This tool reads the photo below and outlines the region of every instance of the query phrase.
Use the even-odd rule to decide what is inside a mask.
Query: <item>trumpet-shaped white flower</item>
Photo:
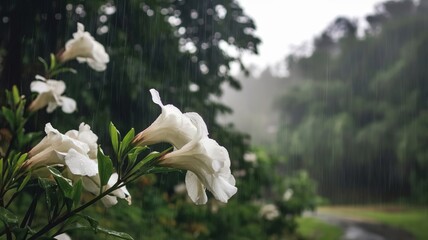
[[[293,189],[289,188],[284,192],[283,196],[283,200],[285,201],[289,201],[292,197],[294,193]]]
[[[53,112],[59,105],[64,113],[73,113],[76,109],[76,102],[72,99],[61,95],[65,92],[66,86],[64,82],[50,79],[47,80],[41,76],[37,75],[36,77],[36,81],[31,82],[30,87],[31,91],[39,94],[34,101],[30,104],[29,109],[31,111],[36,111],[46,106],[47,106],[47,112],[49,113]]]
[[[117,198],[125,199],[128,203],[130,206],[132,202],[132,200],[131,196],[126,187],[127,186],[122,186],[122,187],[113,191],[109,194],[103,197],[101,200],[105,207],[110,207],[118,203]],[[82,178],[83,185],[84,189],[90,192],[95,195],[98,195],[100,191],[100,179],[98,174],[94,175],[96,176]],[[108,185],[103,186],[102,190],[103,192],[109,189],[115,184],[117,183],[118,179],[118,175],[117,173],[113,173],[110,178],[107,184]]]
[[[34,170],[43,169],[44,166],[60,165],[67,166],[63,174],[74,181],[82,177],[84,189],[96,195],[100,193],[100,181],[98,173],[97,154],[97,141],[98,137],[91,130],[88,124],[81,123],[78,130],[70,130],[63,135],[48,122],[44,128],[47,136],[28,153],[29,157],[24,166]],[[109,207],[117,203],[117,197],[125,199],[131,204],[131,197],[125,186],[112,192],[111,195],[105,196],[102,200],[105,206]],[[103,192],[111,187],[119,180],[115,172],[110,178],[107,185],[103,187]]]
[[[192,123],[191,116],[200,114],[194,113],[183,113],[176,107],[170,104],[166,105],[163,104],[157,90],[151,88],[150,93],[151,93],[153,102],[161,107],[162,111],[158,118],[147,128],[136,136],[133,142],[137,145],[148,145],[163,142],[167,142],[171,144],[176,148],[179,149],[196,137],[197,130],[196,126]],[[200,125],[203,135],[207,136],[208,134],[206,124],[202,121]]]
[[[65,50],[59,57],[59,61],[64,62],[73,59],[77,59],[79,63],[87,62],[90,67],[97,71],[104,71],[109,60],[109,56],[106,52],[104,46],[98,42],[93,38],[89,32],[84,32],[84,25],[80,23],[77,23],[77,32],[73,33],[73,39],[68,40],[65,46]]]
[[[184,145],[182,148],[167,154],[161,158],[159,164],[165,166],[187,170],[185,181],[189,197],[197,204],[204,204],[208,201],[205,189],[208,189],[214,196],[218,200],[225,203],[238,191],[235,185],[235,180],[230,171],[230,160],[229,155],[226,149],[218,144],[216,141],[211,139],[206,136],[206,128],[205,124],[200,116],[192,113],[189,117],[194,125],[197,129],[197,133],[193,140]]]
[[[262,206],[259,212],[259,215],[263,218],[267,220],[271,221],[280,216],[280,213],[276,205],[272,204],[265,204],[267,205]]]
[[[45,124],[45,132],[47,136],[40,141],[34,148],[32,148],[28,154],[29,158],[26,162],[26,166],[34,169],[39,167],[60,164],[65,164],[65,157],[71,149],[83,155],[91,154],[92,157],[94,157],[92,148],[96,143],[98,137],[91,131],[89,126],[82,122],[78,130],[71,130],[64,134],[62,134],[49,123]],[[95,153],[95,160],[96,158],[96,151]]]
[[[68,234],[64,233],[63,233],[61,234],[60,234],[54,237],[54,239],[61,240],[72,240],[71,238]]]

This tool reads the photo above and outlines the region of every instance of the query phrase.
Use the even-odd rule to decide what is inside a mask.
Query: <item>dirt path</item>
[[[403,230],[381,224],[378,223],[368,222],[361,220],[351,219],[339,216],[322,213],[317,213],[309,215],[319,219],[330,224],[338,226],[343,229],[344,233],[341,239],[344,240],[414,240],[415,238],[409,233]]]

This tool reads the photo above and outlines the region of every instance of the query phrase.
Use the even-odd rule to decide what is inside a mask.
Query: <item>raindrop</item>
[[[214,35],[214,38],[219,39],[221,38],[221,33],[220,32],[216,32]]]
[[[248,23],[249,22],[249,18],[245,16],[239,16],[235,18],[238,23]]]
[[[97,34],[100,35],[107,33],[109,29],[108,26],[105,25],[97,29]]]
[[[174,10],[174,16],[179,17],[181,15],[181,11],[179,10]]]
[[[116,11],[116,7],[110,4],[106,4],[108,5],[105,5],[104,12],[105,14],[110,15],[114,14]]]
[[[149,10],[151,8],[149,6],[143,3],[141,3],[140,6],[141,10],[142,8],[144,12],[145,10],[145,12]]]
[[[60,13],[56,13],[55,15],[55,19],[58,20],[59,20],[63,17],[62,16]]]
[[[252,35],[254,33],[254,29],[252,28],[244,28],[243,30],[244,34],[248,35]]]
[[[162,8],[160,12],[162,15],[167,15],[168,13],[168,9],[164,8]]]
[[[210,8],[208,9],[207,9],[206,13],[207,11],[207,15],[213,15],[214,11],[214,10]]]
[[[209,69],[207,65],[203,62],[200,62],[199,66],[201,73],[205,75],[209,73]]]
[[[227,72],[227,67],[224,65],[220,65],[219,68],[219,73],[223,74],[224,76]]]
[[[199,91],[199,86],[198,85],[194,83],[190,83],[189,86],[189,91],[191,92],[195,92]]]
[[[73,9],[73,5],[71,4],[67,4],[66,6],[66,10],[69,11],[71,11]]]
[[[106,15],[101,15],[99,19],[101,21],[99,22],[105,23],[107,20],[108,19]]]
[[[205,50],[209,48],[209,44],[207,43],[202,43],[201,46],[202,49]]]
[[[186,29],[184,27],[180,27],[178,30],[178,32],[180,35],[184,35],[186,33]]]
[[[3,23],[8,23],[9,21],[9,17],[5,16],[2,18]]]
[[[174,16],[171,16],[168,18],[168,22],[172,25],[170,26],[179,26],[181,23],[181,19],[178,18]]]
[[[192,42],[187,42],[184,47],[185,47],[185,51],[186,50],[190,53],[194,53],[198,50],[197,49],[194,43]]]
[[[154,11],[152,9],[148,9],[147,12],[146,12],[149,17],[153,16],[154,15]]]
[[[197,19],[198,17],[198,12],[195,10],[191,10],[190,17],[193,19]]]
[[[215,6],[215,10],[217,14],[217,15],[220,19],[224,19],[227,13],[227,11],[223,5],[217,5]]]
[[[233,44],[235,42],[235,38],[233,37],[229,37],[228,39],[228,43],[231,44]]]
[[[83,13],[84,9],[83,10],[83,5],[80,4],[76,7],[75,12],[76,14],[81,15]]]

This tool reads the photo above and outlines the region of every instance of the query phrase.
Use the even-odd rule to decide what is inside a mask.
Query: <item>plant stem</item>
[[[48,224],[28,239],[28,240],[32,240],[37,239],[42,236],[53,228],[57,226],[59,224],[63,222],[74,215],[90,206],[101,199],[102,198],[120,187],[118,186],[123,182],[118,182],[115,184],[110,188],[101,194],[91,200],[83,205],[69,212],[64,214],[63,216],[58,218],[52,222]]]

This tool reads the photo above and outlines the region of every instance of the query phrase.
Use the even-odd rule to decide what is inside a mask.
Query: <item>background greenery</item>
[[[313,209],[320,201],[315,192],[332,203],[361,203],[385,201],[402,201],[427,205],[428,201],[428,134],[428,67],[428,0],[420,0],[418,4],[408,0],[383,2],[367,19],[369,26],[363,36],[359,35],[357,21],[340,16],[315,39],[313,52],[305,54],[296,53],[287,57],[289,76],[284,78],[272,77],[267,70],[255,81],[249,84],[250,96],[243,104],[250,106],[250,115],[241,115],[237,122],[252,127],[252,121],[275,127],[270,132],[255,130],[253,138],[261,147],[251,147],[250,136],[237,131],[231,123],[219,122],[218,118],[231,112],[229,104],[220,102],[224,86],[239,90],[241,83],[230,74],[230,63],[241,63],[241,54],[245,52],[256,53],[260,39],[254,35],[255,25],[235,0],[131,0],[127,1],[29,0],[4,0],[0,4],[0,87],[5,90],[16,84],[23,93],[29,94],[29,85],[35,74],[42,72],[42,65],[36,59],[60,51],[75,29],[79,21],[106,47],[111,59],[105,72],[99,73],[75,62],[66,63],[80,72],[76,75],[68,74],[61,75],[67,84],[67,95],[77,100],[79,113],[69,116],[58,111],[51,115],[41,112],[25,127],[29,130],[40,130],[48,120],[61,131],[76,128],[81,121],[89,123],[100,138],[100,143],[107,143],[107,125],[110,120],[123,132],[133,126],[140,132],[158,116],[159,108],[151,102],[148,89],[156,87],[165,103],[171,103],[185,111],[195,111],[201,114],[207,123],[212,137],[229,150],[239,191],[228,204],[223,206],[212,200],[205,206],[195,206],[187,201],[186,196],[175,192],[173,188],[184,180],[182,175],[167,176],[162,174],[143,178],[130,190],[134,199],[132,207],[121,205],[105,211],[101,205],[93,210],[104,226],[128,232],[137,239],[258,239],[292,237],[299,223],[309,226],[318,224],[310,220],[295,220],[303,211]],[[263,203],[274,203],[280,207],[281,217],[273,221],[263,220],[258,213]],[[295,191],[292,200],[284,203],[282,195],[289,186]],[[257,163],[245,162],[243,155],[249,152],[257,153]],[[73,236],[97,239],[90,233],[73,232]],[[278,96],[273,103],[262,97],[265,93]],[[239,54],[233,55],[225,47],[236,49]]]

